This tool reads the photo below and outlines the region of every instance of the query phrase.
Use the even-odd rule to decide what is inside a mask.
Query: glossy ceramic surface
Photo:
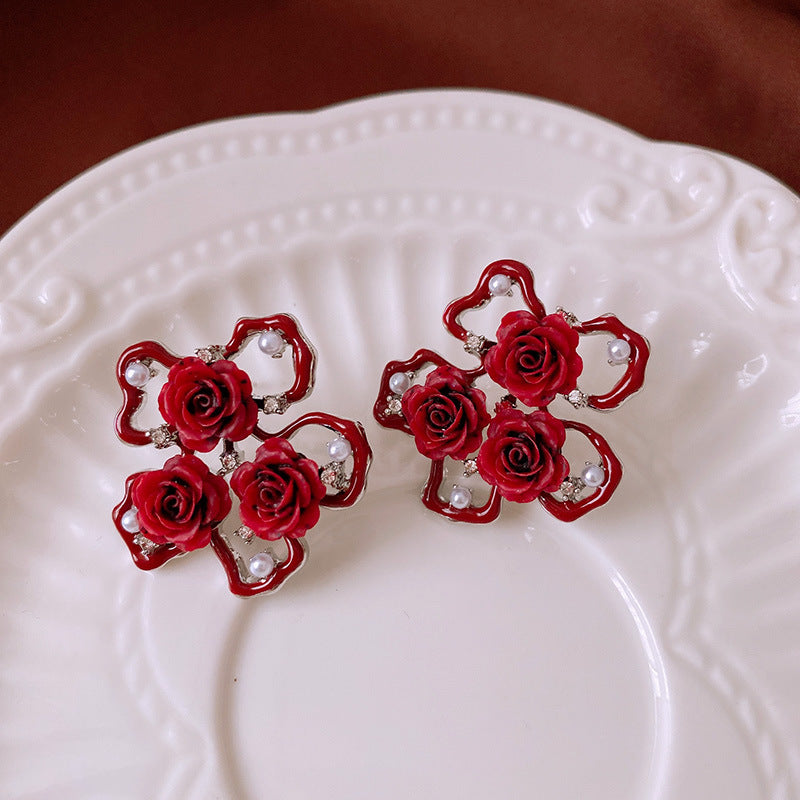
[[[0,459],[4,465],[0,505],[0,795],[5,798],[260,798],[545,798],[786,800],[800,796],[800,535],[800,201],[764,174],[719,154],[647,141],[572,109],[515,96],[476,92],[423,92],[375,98],[311,114],[247,118],[190,129],[128,151],[80,177],[38,207],[0,242]],[[232,596],[210,551],[145,574],[135,568],[110,519],[127,474],[149,467],[149,454],[116,440],[113,420],[120,403],[114,363],[127,345],[146,338],[167,343],[176,353],[225,338],[235,318],[285,312],[297,316],[319,356],[313,407],[363,422],[375,454],[368,490],[357,507],[331,515],[309,534],[313,558],[279,594],[245,601]],[[559,523],[536,505],[508,509],[491,526],[458,526],[424,509],[418,497],[428,470],[410,438],[379,427],[370,415],[383,365],[428,345],[463,366],[467,356],[440,325],[443,305],[471,290],[483,266],[498,258],[516,258],[534,267],[538,294],[548,308],[563,305],[584,320],[610,311],[647,337],[653,347],[645,388],[611,416],[564,406],[564,415],[601,427],[626,467],[613,501],[573,524]]]

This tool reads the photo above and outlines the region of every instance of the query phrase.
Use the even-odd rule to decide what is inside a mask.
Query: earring
[[[179,357],[154,341],[142,341],[124,350],[116,366],[124,403],[116,418],[116,431],[121,441],[138,446],[152,445],[159,450],[175,447],[179,450],[159,468],[128,476],[123,500],[113,509],[113,520],[137,567],[149,571],[176,557],[210,545],[226,572],[231,592],[244,597],[275,591],[307,560],[306,532],[318,524],[321,509],[350,507],[363,494],[372,454],[361,423],[318,412],[308,413],[273,433],[261,426],[260,419],[285,413],[291,405],[306,398],[313,389],[316,359],[313,348],[292,316],[280,314],[269,317],[239,319],[227,345],[202,347],[193,356]],[[294,376],[292,385],[281,394],[256,396],[250,376],[235,363],[236,358],[251,342],[265,359],[279,359],[290,348]],[[296,451],[290,439],[307,426],[321,426],[331,433],[324,464]],[[162,371],[167,371],[156,402],[164,423],[148,430],[135,426],[135,418],[146,399],[148,385]],[[199,455],[218,451],[220,467],[213,472]],[[245,442],[261,443],[248,460],[243,451]],[[275,552],[281,541],[286,555]],[[239,519],[232,525],[227,524],[234,515]]]
[[[431,460],[429,475],[421,495],[424,506],[456,522],[488,523],[498,518],[503,500],[525,504],[537,500],[553,517],[571,522],[608,501],[620,482],[623,467],[606,440],[584,422],[560,419],[549,410],[559,395],[576,409],[612,410],[642,387],[649,354],[649,342],[610,314],[582,322],[561,307],[549,315],[535,293],[532,270],[516,260],[499,260],[485,268],[473,292],[448,304],[443,317],[445,328],[463,343],[465,351],[479,361],[472,369],[459,368],[435,352],[424,348],[405,361],[390,361],[384,369],[373,415],[381,425],[411,434],[420,453]],[[607,335],[608,364],[624,371],[611,390],[603,394],[587,394],[577,385],[584,366],[577,349],[581,335]],[[466,329],[460,320],[465,311],[483,308],[492,298],[514,294],[517,289],[527,309],[509,312],[502,318],[494,341]],[[573,469],[562,452],[569,432],[583,435],[598,455],[578,471]],[[490,414],[485,393],[475,382],[487,377],[503,393]],[[448,491],[442,487],[447,464],[459,475]],[[484,503],[475,502],[481,478],[487,495]]]

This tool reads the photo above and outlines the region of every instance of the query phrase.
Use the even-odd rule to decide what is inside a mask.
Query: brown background
[[[100,160],[140,141],[194,123],[246,113],[309,109],[373,93],[421,87],[482,87],[518,91],[563,101],[613,119],[648,136],[712,146],[757,164],[800,191],[800,1],[587,0],[583,2],[416,0],[361,0],[168,2],[111,0],[102,3],[5,1],[0,12],[0,234],[53,189]]]

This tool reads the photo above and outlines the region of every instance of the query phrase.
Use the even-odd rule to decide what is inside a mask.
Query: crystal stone
[[[168,447],[176,441],[176,433],[166,425],[161,425],[149,431],[150,438],[155,447],[160,449]]]
[[[400,415],[402,412],[402,404],[401,400],[397,397],[392,397],[388,399],[386,407],[387,413],[394,415]]]
[[[468,332],[464,345],[465,350],[472,355],[481,356],[485,347],[486,340],[484,336],[472,332]]]
[[[284,394],[279,395],[268,395],[263,398],[263,409],[265,413],[270,414],[276,413],[279,414],[283,414],[287,409],[289,404]]]

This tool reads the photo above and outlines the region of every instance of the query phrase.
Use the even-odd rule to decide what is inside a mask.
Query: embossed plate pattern
[[[778,800],[800,797],[800,537],[795,530],[800,504],[800,201],[769,177],[723,155],[645,140],[577,111],[528,98],[481,92],[421,92],[373,98],[312,114],[245,118],[193,128],[137,147],[91,170],[44,202],[0,241],[0,443],[3,471],[0,505],[0,795],[4,798],[384,798],[515,797]],[[230,595],[210,552],[178,560],[149,575],[135,570],[109,519],[128,473],[151,466],[151,455],[116,442],[112,422],[120,401],[113,371],[117,356],[129,343],[152,337],[179,353],[223,338],[236,318],[283,312],[297,316],[320,355],[314,406],[364,422],[375,453],[369,488],[359,505],[311,531],[313,558],[280,594],[244,602]],[[387,360],[432,344],[456,364],[468,362],[440,325],[442,308],[473,285],[482,267],[496,258],[516,258],[534,267],[541,300],[587,318],[612,311],[649,338],[653,350],[645,389],[613,415],[558,409],[609,436],[627,471],[611,504],[568,526],[531,507],[511,508],[489,527],[460,527],[427,512],[418,500],[426,469],[409,439],[377,427],[369,410]]]

